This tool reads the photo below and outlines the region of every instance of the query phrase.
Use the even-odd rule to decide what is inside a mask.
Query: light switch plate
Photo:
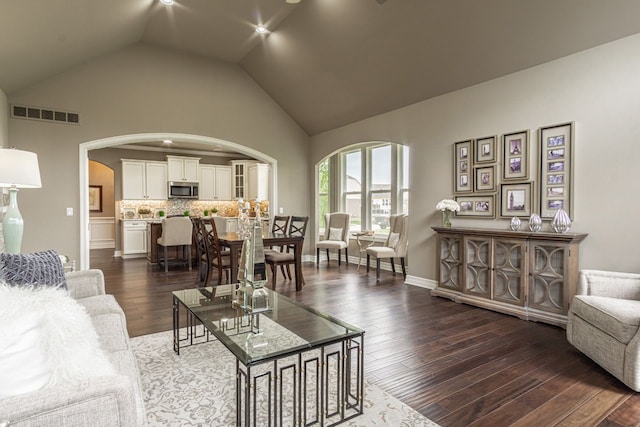
[[[66,216],[73,216],[73,209],[72,207],[68,207],[67,209],[66,207]]]

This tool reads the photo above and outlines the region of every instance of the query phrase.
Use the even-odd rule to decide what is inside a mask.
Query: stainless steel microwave
[[[198,182],[168,182],[168,198],[173,199],[198,199]]]

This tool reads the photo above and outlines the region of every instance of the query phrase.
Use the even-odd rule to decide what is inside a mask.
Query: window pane
[[[402,188],[409,188],[409,146],[403,146],[403,153],[402,178],[403,176]],[[402,205],[405,206],[404,200]],[[403,196],[408,197],[408,194]],[[406,210],[405,213],[409,213]]]
[[[391,145],[385,145],[387,146],[378,147],[371,150],[371,173],[372,179],[371,186],[371,190],[390,189],[391,187]]]
[[[319,211],[320,219],[319,223],[320,223],[319,227],[321,232],[324,232],[326,226],[325,219],[325,214],[329,212],[329,196],[324,194],[320,194],[318,199],[319,205]]]
[[[350,222],[350,231],[361,231],[361,198],[360,194],[347,194],[346,197],[346,212],[351,213]]]
[[[371,216],[372,229],[377,231],[375,233],[383,233],[385,234],[389,232],[389,218],[391,211],[391,193],[372,193]]]
[[[345,154],[345,158],[346,174],[345,184],[345,192],[354,192],[361,191],[361,171],[362,167],[361,160],[361,151],[356,151]]]
[[[319,173],[318,177],[319,181],[319,192],[322,194],[329,194],[329,163],[328,158],[319,164]]]

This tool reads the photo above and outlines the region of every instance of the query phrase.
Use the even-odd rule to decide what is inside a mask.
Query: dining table
[[[304,284],[304,280],[302,270],[302,250],[304,242],[304,237],[299,235],[292,235],[281,233],[274,233],[263,229],[262,237],[264,247],[279,246],[285,247],[289,246],[293,246],[294,250],[295,274],[296,291],[300,291]],[[231,279],[234,283],[237,280],[239,265],[240,255],[243,243],[243,239],[239,233],[233,232],[228,232],[217,235],[221,246],[229,248],[230,252],[230,269]]]

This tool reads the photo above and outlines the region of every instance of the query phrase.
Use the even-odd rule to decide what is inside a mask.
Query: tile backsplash
[[[119,204],[120,218],[124,218],[125,211],[134,210],[135,214],[134,218],[147,217],[149,216],[158,217],[157,211],[164,210],[166,216],[177,215],[181,215],[188,210],[190,216],[204,216],[204,210],[210,210],[215,207],[218,209],[218,216],[231,217],[238,217],[238,201],[205,201],[182,199],[171,199],[173,200],[161,201],[127,200],[121,200]],[[260,205],[263,216],[268,216],[269,201],[262,201]],[[141,208],[149,208],[151,215],[142,215],[137,212]],[[254,208],[256,203],[251,201],[250,215],[255,216]]]

